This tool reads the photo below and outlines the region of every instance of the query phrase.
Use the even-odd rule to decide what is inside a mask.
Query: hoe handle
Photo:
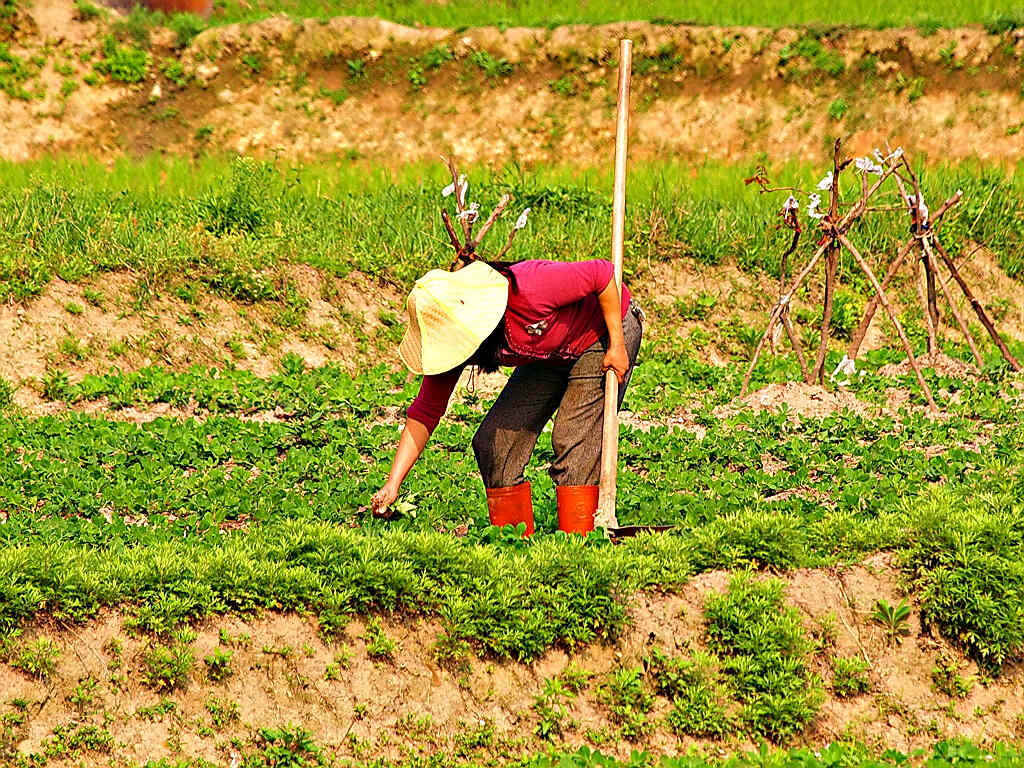
[[[631,71],[632,41],[624,38],[620,43],[620,64],[618,86],[616,140],[611,251],[617,289],[621,297],[626,191],[626,168],[629,113],[629,91]],[[614,371],[610,370],[605,375],[605,388],[601,467],[598,508],[595,518],[595,526],[613,529],[618,527],[616,512],[616,492],[618,445],[618,381]]]

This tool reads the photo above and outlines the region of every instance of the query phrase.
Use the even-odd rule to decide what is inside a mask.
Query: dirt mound
[[[589,674],[581,692],[565,701],[561,746],[592,745],[625,758],[634,747],[675,755],[690,748],[715,749],[718,743],[673,737],[663,720],[671,705],[660,697],[648,717],[650,732],[634,745],[618,737],[618,726],[601,698],[600,685],[619,669],[639,666],[654,646],[674,654],[702,648],[704,598],[709,592],[725,590],[730,574],[716,571],[698,575],[677,595],[636,594],[628,600],[633,622],[625,636],[612,646],[591,645],[572,655],[553,650],[531,665],[470,659],[460,668],[439,667],[432,649],[441,627],[433,623],[393,617],[382,620],[383,634],[397,646],[390,657],[371,657],[364,620],[354,620],[335,642],[324,642],[309,618],[271,613],[249,622],[226,616],[201,624],[185,642],[195,661],[182,689],[161,693],[143,683],[145,654],[153,640],[128,631],[122,615],[108,612],[87,625],[66,630],[50,623],[28,628],[24,641],[51,638],[62,652],[53,675],[46,681],[35,680],[7,665],[0,665],[0,686],[6,700],[23,699],[25,718],[7,732],[20,755],[36,751],[60,729],[92,724],[111,735],[109,759],[114,763],[197,757],[227,765],[260,728],[298,722],[338,757],[367,761],[453,751],[472,762],[543,752],[551,745],[535,734],[539,715],[533,704],[549,680],[572,666]],[[986,740],[1013,738],[1016,716],[1024,707],[1019,671],[1010,671],[983,686],[974,684],[962,700],[934,692],[930,675],[941,658],[953,658],[966,678],[979,672],[944,644],[922,632],[916,610],[907,624],[913,635],[894,645],[870,618],[873,605],[881,597],[896,605],[902,597],[892,556],[877,555],[858,565],[785,574],[788,600],[800,610],[805,626],[822,644],[811,664],[829,685],[834,657],[859,657],[869,664],[870,693],[846,699],[827,697],[819,717],[800,741],[816,747],[841,738],[908,751],[954,735]],[[229,675],[215,682],[203,660],[230,654],[221,666]]]
[[[53,369],[65,370],[74,382],[87,373],[103,373],[114,367],[131,371],[154,364],[182,370],[192,365],[233,365],[266,377],[275,370],[282,355],[297,354],[313,367],[336,361],[354,370],[382,359],[393,360],[393,345],[380,318],[383,313],[399,314],[402,298],[394,287],[355,271],[341,279],[304,265],[287,265],[287,274],[308,304],[301,328],[282,328],[275,320],[276,305],[241,305],[214,295],[202,295],[190,304],[168,291],[139,304],[135,285],[144,278],[128,271],[103,273],[76,284],[55,279],[39,297],[24,303],[0,305],[0,335],[6,340],[0,351],[0,377],[21,385],[15,396],[17,403],[36,412],[49,406],[41,402],[38,392],[41,380]],[[373,344],[360,345],[357,337],[364,336]]]
[[[615,40],[625,35],[635,40],[632,158],[660,159],[669,156],[723,158],[822,156],[820,135],[843,131],[853,152],[864,152],[888,140],[936,157],[1018,158],[1024,106],[1018,94],[1024,49],[1024,29],[991,36],[979,28],[938,31],[924,38],[915,30],[833,30],[817,39],[797,29],[720,28],[634,22],[590,27],[441,29],[408,27],[377,19],[293,20],[283,16],[206,30],[184,52],[174,49],[174,36],[161,29],[151,35],[154,65],[140,83],[123,86],[96,77],[89,59],[107,30],[103,22],[75,19],[71,0],[35,0],[39,34],[20,41],[15,53],[27,60],[50,57],[27,88],[42,97],[27,101],[0,95],[0,158],[23,160],[57,148],[136,154],[157,150],[186,153],[217,149],[309,159],[325,154],[349,154],[391,165],[433,159],[442,148],[469,162],[540,161],[606,163],[613,146],[613,125],[605,113],[615,88]],[[166,62],[177,57],[184,67],[178,75],[167,77]],[[878,89],[862,88],[865,77],[878,79]]]
[[[820,386],[807,384],[803,382],[787,382],[770,384],[737,400],[731,405],[718,409],[724,414],[735,411],[739,408],[751,409],[756,413],[763,411],[778,411],[783,410],[795,417],[814,418],[823,418],[847,411],[859,415],[877,415],[881,409],[859,399],[852,393],[845,390],[829,391]]]
[[[941,352],[931,353],[915,358],[919,367],[931,369],[937,374],[944,377],[962,379],[977,379],[980,374],[976,366],[970,363],[953,358]],[[885,365],[878,369],[878,375],[891,378],[896,378],[915,375],[908,359],[899,362]]]

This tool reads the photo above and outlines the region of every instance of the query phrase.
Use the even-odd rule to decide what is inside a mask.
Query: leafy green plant
[[[374,659],[391,659],[397,648],[395,641],[387,636],[380,617],[374,616],[367,621],[362,637],[366,644],[367,655]]]
[[[850,107],[849,103],[843,98],[837,98],[830,103],[828,110],[829,117],[834,121],[839,121],[843,119],[849,111]]]
[[[722,659],[722,667],[743,706],[739,718],[752,732],[780,741],[799,733],[815,717],[823,697],[821,682],[807,667],[808,657],[813,645],[803,628],[799,613],[795,609],[784,604],[783,585],[778,580],[756,581],[749,575],[741,574],[733,577],[725,594],[712,593],[705,600],[705,618],[708,647]]]
[[[970,677],[964,677],[959,674],[961,663],[954,655],[947,653],[942,653],[932,670],[931,675],[933,689],[951,698],[964,699],[969,695],[973,687],[974,680]]]
[[[74,16],[76,20],[85,22],[97,19],[105,15],[105,11],[88,0],[75,0],[74,5]]]
[[[223,699],[212,697],[207,699],[204,705],[211,718],[211,726],[215,731],[219,731],[236,722],[240,719],[240,709],[239,704],[236,700]]]
[[[479,50],[474,52],[468,57],[468,61],[482,72],[489,80],[493,80],[510,75],[514,70],[513,65],[504,58],[497,58],[488,52],[483,50]]]
[[[44,680],[50,677],[54,672],[61,655],[59,648],[50,638],[38,638],[33,641],[22,645],[14,654],[10,661],[11,666],[36,679]]]
[[[837,656],[832,659],[833,672],[832,689],[835,696],[839,698],[848,698],[866,693],[870,690],[871,686],[870,680],[868,675],[869,667],[868,663],[859,657],[843,657]]]
[[[96,71],[107,76],[114,81],[129,83],[137,83],[141,81],[147,76],[151,62],[151,56],[147,51],[135,46],[118,45],[112,36],[108,35],[105,39],[103,44],[104,58],[94,64]]]
[[[233,673],[231,663],[233,652],[220,648],[216,648],[211,655],[205,657],[204,662],[206,666],[207,677],[214,682],[221,682],[230,677]]]
[[[14,402],[14,394],[17,388],[13,384],[3,377],[0,377],[0,411],[6,410],[12,406]]]
[[[149,647],[142,654],[142,676],[144,684],[158,692],[169,692],[187,687],[190,674],[195,662],[193,651],[188,647],[178,644],[170,646],[156,644]]]
[[[256,743],[256,751],[247,756],[243,764],[245,768],[325,768],[330,764],[321,746],[316,742],[311,733],[298,726],[292,725],[285,725],[278,728],[261,728]]]
[[[599,688],[599,699],[608,709],[612,720],[619,726],[622,737],[630,741],[637,741],[650,731],[653,726],[647,715],[653,707],[654,698],[646,688],[643,670],[638,667],[623,667],[612,672]]]
[[[890,643],[897,642],[902,642],[902,638],[910,634],[909,621],[911,609],[905,598],[899,604],[893,605],[883,598],[879,598],[875,602],[871,616],[872,621],[881,626],[885,632]]]

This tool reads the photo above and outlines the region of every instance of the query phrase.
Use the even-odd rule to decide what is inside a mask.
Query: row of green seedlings
[[[663,724],[677,736],[722,739],[741,732],[783,743],[804,730],[814,720],[824,695],[822,682],[808,667],[816,643],[803,627],[798,610],[784,604],[783,584],[776,580],[756,581],[748,575],[735,576],[724,594],[712,593],[705,599],[704,651],[695,651],[688,657],[678,657],[655,648],[639,667],[623,667],[611,673],[597,688],[598,701],[604,706],[617,731],[589,731],[586,736],[596,747],[620,738],[633,742],[646,738],[658,725],[650,719],[658,696],[672,702]],[[565,705],[589,685],[591,674],[571,666],[563,675],[549,680],[533,706],[538,719],[535,735],[552,741],[573,727]],[[835,687],[841,692],[859,692],[866,670],[837,659]]]
[[[638,667],[623,667],[611,673],[597,687],[597,697],[618,730],[587,730],[586,739],[597,748],[621,738],[631,742],[641,741],[659,726],[650,717],[659,696],[672,704],[662,724],[678,737],[722,739],[741,734],[786,743],[813,722],[824,695],[823,682],[809,670],[810,657],[835,643],[835,618],[828,615],[810,635],[804,630],[798,610],[784,604],[783,583],[773,580],[758,582],[745,575],[734,577],[725,594],[710,594],[705,603],[705,650],[695,650],[684,658],[654,648]],[[536,736],[553,741],[577,725],[569,718],[567,704],[592,684],[593,674],[572,664],[559,676],[545,680],[543,692],[535,697]],[[830,655],[831,678],[829,688],[836,698],[847,699],[871,692],[870,664],[863,658]],[[933,691],[961,700],[969,695],[974,679],[961,676],[962,661],[955,654],[944,652],[932,671]],[[880,598],[875,605],[871,620],[882,627],[892,644],[910,632],[907,626],[910,610],[905,600],[895,606]]]

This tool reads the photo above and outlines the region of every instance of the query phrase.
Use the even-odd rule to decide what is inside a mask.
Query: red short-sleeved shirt
[[[511,290],[504,318],[505,342],[499,354],[503,365],[513,366],[540,361],[559,363],[575,360],[607,332],[597,295],[607,287],[614,274],[613,264],[605,259],[566,263],[542,260],[517,262],[512,268],[517,290]],[[419,393],[407,412],[407,416],[424,424],[432,431],[441,420],[465,364],[445,373],[423,377]],[[623,316],[629,311],[630,293],[624,284],[621,297]]]

